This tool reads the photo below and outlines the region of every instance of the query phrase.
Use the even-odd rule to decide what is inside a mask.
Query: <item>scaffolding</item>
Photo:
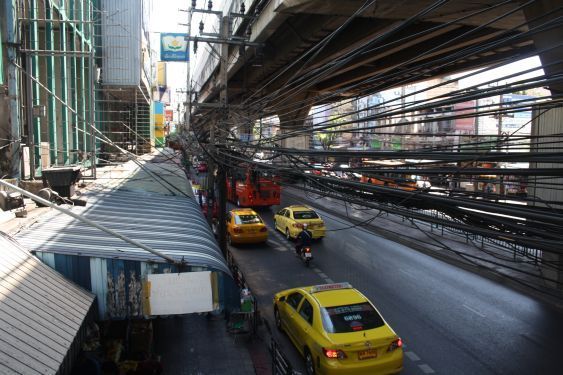
[[[97,19],[98,41],[100,45],[97,56],[99,63],[102,66],[98,96],[98,121],[101,131],[111,140],[111,144],[100,144],[100,162],[109,163],[126,160],[123,150],[137,155],[150,152],[154,142],[154,135],[151,131],[150,68],[150,62],[148,33],[145,29],[148,21],[148,1],[130,0],[100,0],[101,10]]]
[[[95,149],[95,133],[94,62],[94,26],[93,21],[94,1],[90,0],[75,1],[71,0],[17,0],[18,27],[21,43],[17,65],[23,75],[20,90],[24,99],[22,118],[26,125],[22,132],[26,140],[25,146],[29,152],[29,161],[24,157],[24,177],[34,178],[41,175],[41,170],[53,166],[80,165],[85,169],[84,177],[95,177],[96,154]]]
[[[20,127],[23,140],[22,177],[33,179],[40,176],[43,169],[55,166],[80,165],[83,169],[85,178],[96,178],[96,165],[121,160],[127,152],[138,154],[149,153],[154,145],[154,131],[151,124],[150,73],[151,69],[147,26],[149,0],[42,0],[16,0],[18,37],[21,42],[15,63],[22,76],[19,91],[23,99],[19,114],[25,125]]]

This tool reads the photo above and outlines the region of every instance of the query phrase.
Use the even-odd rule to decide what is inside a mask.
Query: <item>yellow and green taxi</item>
[[[335,283],[289,289],[276,294],[274,298],[274,314],[276,326],[287,334],[299,352],[303,355],[307,374],[397,374],[403,369],[403,342],[386,322],[371,302],[360,292],[347,283]]]
[[[268,229],[260,217],[254,210],[247,208],[232,209],[227,215],[227,240],[229,244],[241,244],[266,242],[268,238]]]
[[[277,212],[274,216],[274,228],[284,233],[288,240],[295,239],[302,230],[304,223],[307,223],[308,227],[307,229],[311,232],[314,239],[324,238],[326,230],[324,222],[316,212],[310,207],[303,205],[291,205]]]

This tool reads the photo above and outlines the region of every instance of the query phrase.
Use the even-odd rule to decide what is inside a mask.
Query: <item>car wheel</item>
[[[282,328],[281,317],[279,311],[277,307],[275,307],[274,310],[274,316],[276,328],[280,331],[284,330]]]
[[[315,368],[314,361],[313,357],[308,348],[305,348],[305,368],[306,374],[310,375],[314,375],[315,373]]]
[[[288,228],[286,228],[285,234],[287,239],[290,241],[292,240],[290,233]]]

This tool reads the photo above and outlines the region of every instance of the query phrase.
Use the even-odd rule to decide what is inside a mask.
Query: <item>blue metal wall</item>
[[[142,286],[143,277],[149,274],[176,273],[180,271],[174,265],[159,263],[150,263],[130,260],[108,259],[71,255],[37,252],[38,258],[62,274],[67,278],[95,294],[97,297],[99,320],[115,320],[144,317],[142,305],[143,301]],[[218,299],[217,309],[233,310],[239,306],[239,289],[232,278],[222,272],[214,271],[217,276],[217,283]],[[209,271],[204,267],[198,266],[196,267],[188,267],[184,272]]]

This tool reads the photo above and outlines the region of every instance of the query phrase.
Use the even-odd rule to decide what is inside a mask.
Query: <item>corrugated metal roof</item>
[[[199,206],[193,199],[155,194],[114,190],[87,195],[88,203],[86,207],[72,207],[72,211],[163,253],[178,261],[184,260],[189,265],[203,266],[215,270],[222,271],[230,275],[230,271],[210,229],[202,214]],[[60,254],[69,254],[103,258],[165,263],[164,259],[134,246],[58,211],[53,211],[41,217],[37,223],[15,235],[20,242],[32,250]]]
[[[53,374],[57,373],[94,301],[94,296],[71,282],[32,255],[17,243],[0,232],[0,374]]]

